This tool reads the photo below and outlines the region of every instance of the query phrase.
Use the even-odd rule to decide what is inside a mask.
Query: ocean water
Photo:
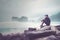
[[[34,28],[38,29],[36,30],[40,29],[40,26],[41,22],[0,22],[0,33],[4,34],[15,33],[21,33],[25,31],[23,30],[26,30],[31,27]],[[59,25],[60,22],[52,22],[51,25],[56,26],[54,25]]]

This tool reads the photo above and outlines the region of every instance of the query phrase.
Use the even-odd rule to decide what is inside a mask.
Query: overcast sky
[[[35,17],[40,16],[44,14],[44,15],[47,14],[51,15],[56,13],[60,11],[60,0],[0,0],[0,21],[5,20],[6,22],[7,19],[12,17],[13,16],[18,16],[16,17],[24,16],[31,17]]]

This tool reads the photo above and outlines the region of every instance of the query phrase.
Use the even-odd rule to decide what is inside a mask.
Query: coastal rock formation
[[[25,30],[24,33],[20,34],[22,33],[11,34],[3,35],[4,34],[0,33],[0,40],[60,40],[60,32],[59,30],[57,34],[56,32],[51,30],[39,31],[34,28],[35,29],[29,28],[29,30]],[[56,26],[57,29],[59,29],[57,27],[60,27],[60,26]]]

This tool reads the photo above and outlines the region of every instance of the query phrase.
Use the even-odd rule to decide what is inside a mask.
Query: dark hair
[[[47,16],[49,15],[44,15]]]

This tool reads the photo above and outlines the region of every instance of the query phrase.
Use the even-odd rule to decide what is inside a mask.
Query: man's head
[[[45,15],[45,18],[48,18],[48,15]]]

